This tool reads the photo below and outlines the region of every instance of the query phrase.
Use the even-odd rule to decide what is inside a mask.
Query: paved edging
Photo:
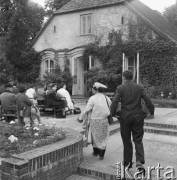
[[[79,166],[77,170],[77,171],[79,174],[97,178],[101,180],[117,180],[116,175],[117,177],[117,170],[116,168],[106,167],[99,167],[90,162],[82,162]],[[133,179],[127,178],[125,179],[127,180],[131,180]]]
[[[158,123],[154,122],[149,122],[145,121],[144,124],[146,126],[156,127],[161,128],[167,128],[176,129],[177,131],[177,125],[167,124]]]
[[[74,174],[65,179],[68,180],[99,180],[97,179],[83,175]]]
[[[153,133],[157,134],[168,135],[177,136],[177,130],[172,129],[168,128],[169,129],[165,128],[161,128],[146,126],[144,126],[144,132]]]

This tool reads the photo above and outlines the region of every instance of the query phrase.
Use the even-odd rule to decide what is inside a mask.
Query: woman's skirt
[[[106,118],[104,119],[91,119],[90,126],[92,141],[93,147],[95,147],[101,149],[106,149],[107,144],[109,135],[109,128],[108,119]]]

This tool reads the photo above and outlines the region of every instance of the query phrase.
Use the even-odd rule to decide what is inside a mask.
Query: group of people
[[[37,118],[39,124],[41,124],[41,120],[40,113],[39,109],[36,107],[39,102],[39,104],[41,103],[45,105],[54,105],[56,106],[65,108],[66,111],[70,111],[70,113],[73,113],[74,109],[74,105],[72,101],[69,93],[66,89],[66,84],[61,82],[59,90],[57,84],[53,83],[49,84],[46,89],[46,87],[42,85],[35,88],[32,84],[28,89],[27,87],[21,84],[17,86],[15,86],[11,83],[7,83],[5,86],[5,91],[0,95],[0,99],[1,107],[2,111],[7,114],[17,114],[18,121],[19,125],[24,126],[24,124],[25,126],[24,117],[29,117],[31,125],[33,125],[35,119]],[[7,116],[6,121],[9,122],[16,119],[14,118],[16,117]]]
[[[84,112],[82,115],[82,119],[84,120],[84,127],[87,128],[87,140],[92,144],[93,148],[93,156],[99,156],[99,160],[103,160],[105,153],[109,136],[109,129],[108,116],[110,115],[115,116],[119,115],[120,125],[120,130],[123,143],[124,147],[123,156],[123,163],[125,167],[131,168],[133,163],[132,161],[133,155],[133,149],[131,136],[135,145],[136,155],[136,167],[140,170],[144,170],[143,164],[145,163],[144,151],[142,139],[143,140],[144,131],[143,128],[144,124],[144,120],[147,115],[147,113],[142,110],[142,100],[143,100],[151,115],[154,115],[154,106],[152,102],[145,92],[144,88],[140,85],[133,82],[133,73],[130,71],[124,71],[123,74],[124,83],[118,86],[112,102],[109,97],[104,94],[107,87],[104,85],[98,82],[95,83],[92,88],[93,95],[89,99]],[[58,105],[62,102],[61,100],[64,96],[66,110],[69,110],[72,114],[74,109],[74,105],[72,101],[69,93],[66,89],[66,83],[61,83],[60,87],[57,91],[57,84],[52,83],[46,89],[43,87],[38,87],[37,92],[36,92],[34,87],[31,87],[27,90],[25,86],[22,85],[18,87],[18,93],[14,95],[14,88],[12,84],[6,84],[5,88],[5,92],[0,95],[0,98],[2,109],[10,113],[13,111],[17,111],[18,118],[19,124],[24,125],[24,113],[28,113],[31,115],[35,115],[41,124],[40,115],[38,111],[30,107],[35,107],[36,101],[37,99],[39,102],[45,100],[45,103],[49,105]],[[118,108],[119,104],[121,104],[121,108]],[[118,109],[122,109],[118,111]]]
[[[74,111],[74,104],[69,93],[66,89],[66,85],[63,81],[60,85],[59,89],[58,90],[57,84],[51,83],[53,84],[49,84],[46,90],[45,92],[44,90],[43,96],[44,94],[45,104],[48,105],[58,105],[62,103],[60,102],[64,102],[60,100],[62,100],[62,97],[63,99],[65,104],[65,110],[66,112],[70,112],[72,115]],[[41,93],[40,94],[37,90],[38,98]]]
[[[13,84],[9,83],[5,85],[5,92],[4,92],[0,95],[0,99],[2,111],[6,114],[17,114],[18,122],[20,126],[24,126],[25,125],[24,118],[25,116],[29,116],[30,118],[31,125],[33,125],[34,121],[32,121],[36,118],[38,119],[38,123],[41,124],[41,120],[39,111],[35,106],[35,93],[31,91],[34,88],[29,88],[27,91],[27,88],[23,85],[19,85],[18,87],[14,87]],[[14,122],[15,118],[14,116],[7,116],[7,117],[6,121],[9,122],[13,120]]]
[[[133,73],[130,71],[124,71],[123,74],[124,83],[118,86],[112,102],[104,93],[107,87],[100,83],[96,82],[93,86],[92,90],[93,94],[89,99],[82,117],[84,121],[84,127],[88,127],[87,136],[87,141],[91,143],[93,147],[93,156],[99,156],[100,160],[104,159],[104,155],[105,153],[109,135],[109,128],[108,117],[110,114],[115,117],[119,116],[120,124],[120,130],[124,148],[123,155],[123,165],[128,168],[132,168],[133,148],[132,144],[131,135],[133,137],[133,141],[135,145],[136,155],[136,166],[138,170],[143,171],[145,170],[143,165],[145,162],[143,143],[142,141],[144,132],[143,128],[144,124],[144,120],[147,115],[147,113],[142,110],[142,106],[141,102],[144,101],[151,115],[154,115],[154,106],[152,102],[145,92],[144,88],[140,85],[133,82]],[[118,108],[119,104],[121,104],[121,108]]]

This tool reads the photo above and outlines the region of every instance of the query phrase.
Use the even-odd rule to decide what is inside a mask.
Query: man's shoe
[[[131,169],[133,164],[133,162],[125,163],[127,162],[124,163],[123,161],[123,166],[124,164],[125,168]]]
[[[136,169],[143,174],[144,177],[145,175],[145,169],[142,163],[138,161],[137,163],[136,161]]]

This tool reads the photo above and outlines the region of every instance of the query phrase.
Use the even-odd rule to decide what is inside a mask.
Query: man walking
[[[126,167],[130,168],[132,167],[133,145],[132,147],[131,134],[132,134],[134,145],[135,143],[136,157],[136,166],[139,171],[144,170],[143,164],[145,163],[144,152],[143,142],[142,141],[144,133],[144,128],[143,130],[144,123],[144,119],[147,115],[147,113],[142,110],[142,106],[141,103],[142,99],[143,99],[151,115],[154,115],[154,106],[149,98],[146,94],[142,86],[139,85],[133,82],[133,73],[130,71],[124,71],[123,74],[124,81],[125,83],[117,87],[116,93],[113,99],[111,107],[111,113],[113,116],[117,113],[116,112],[118,105],[119,100],[121,103],[120,119],[121,135],[124,147],[124,158],[123,163]]]

